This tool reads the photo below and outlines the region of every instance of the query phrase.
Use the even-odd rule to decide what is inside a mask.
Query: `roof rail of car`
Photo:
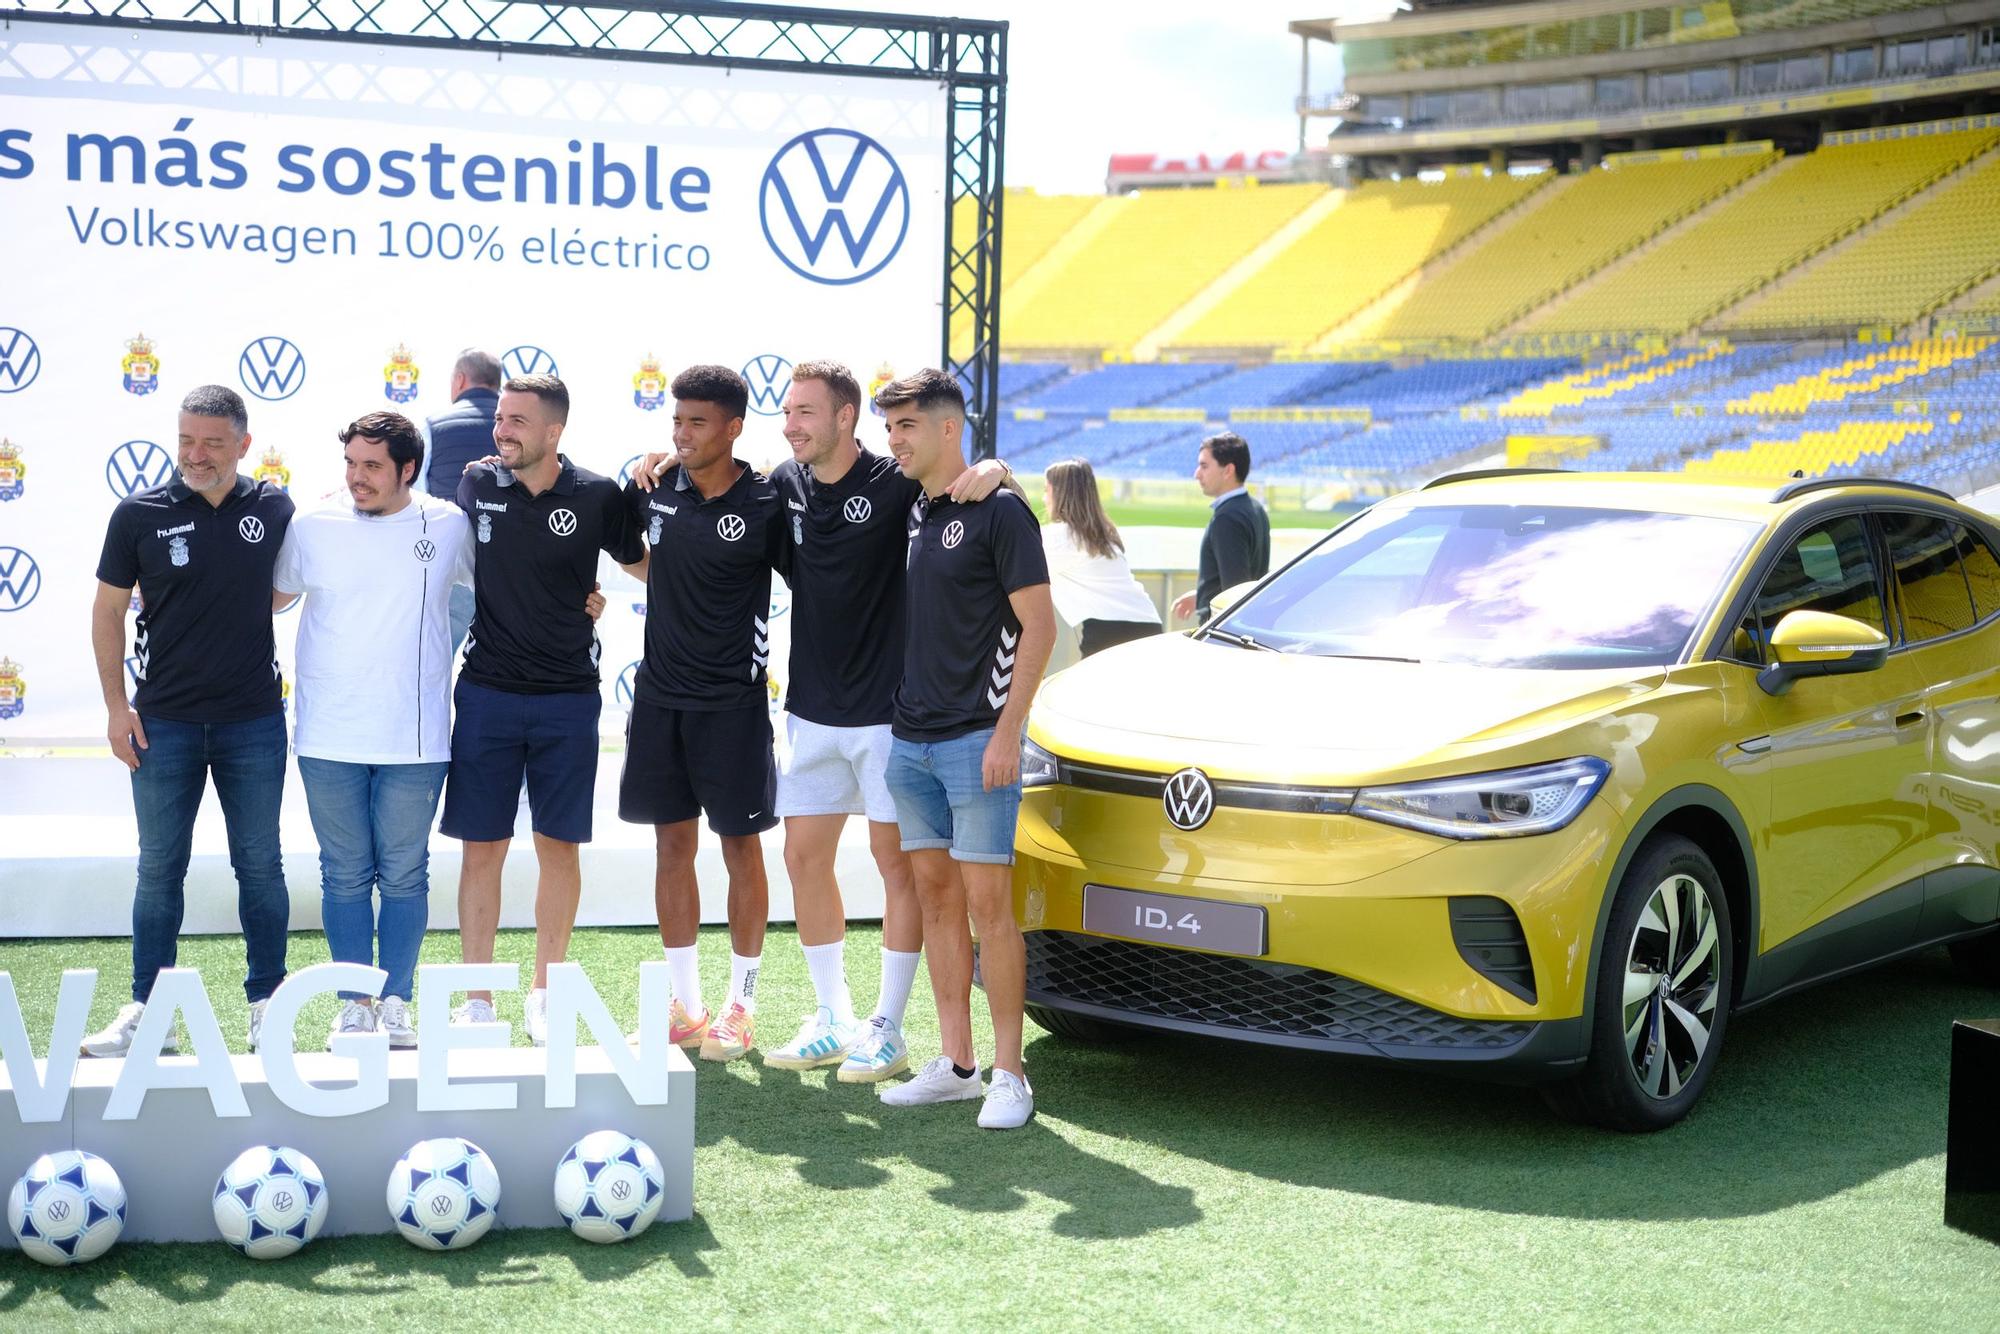
[[[1796,479],[1788,481],[1776,489],[1770,497],[1771,503],[1782,503],[1817,490],[1848,486],[1875,486],[1908,491],[1930,497],[1957,500],[1950,493],[1927,485],[1894,479],[1868,476],[1838,478],[1822,477]]]
[[[1428,490],[1449,484],[1500,477],[1554,474],[1572,471],[1567,469],[1543,467],[1500,467],[1469,470],[1444,474],[1427,482],[1419,489]]]

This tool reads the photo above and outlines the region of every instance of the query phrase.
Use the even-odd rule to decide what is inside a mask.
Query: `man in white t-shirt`
[[[276,607],[307,594],[297,638],[294,747],[320,849],[324,927],[334,961],[374,964],[377,956],[388,977],[379,1009],[367,997],[347,992],[332,1033],[385,1031],[393,1048],[417,1044],[410,1008],[414,971],[428,919],[428,842],[450,755],[451,589],[472,582],[472,527],[456,504],[411,491],[425,447],[417,427],[398,413],[373,411],[342,429],[348,496],[297,517],[286,534],[273,577]]]

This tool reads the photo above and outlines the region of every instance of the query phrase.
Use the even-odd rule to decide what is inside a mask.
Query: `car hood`
[[[1049,679],[1034,706],[1030,732],[1039,743],[1076,760],[1164,772],[1195,763],[1216,777],[1337,784],[1364,781],[1435,760],[1463,762],[1467,749],[1493,748],[1572,725],[1652,691],[1666,679],[1665,669],[1546,670],[1314,657],[1245,649],[1168,634],[1131,643],[1095,656]]]

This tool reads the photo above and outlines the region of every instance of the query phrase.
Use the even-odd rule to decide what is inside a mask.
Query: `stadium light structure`
[[[667,5],[625,0],[267,0],[0,0],[0,24],[10,15],[88,26],[295,37],[385,45],[519,52],[569,52],[597,58],[712,67],[829,73],[937,83],[948,89],[947,157],[939,363],[965,384],[976,458],[994,454],[998,398],[1000,259],[1008,22],[754,4]],[[970,203],[966,219],[957,215],[961,200]]]

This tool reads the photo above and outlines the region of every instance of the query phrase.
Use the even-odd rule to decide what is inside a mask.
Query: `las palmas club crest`
[[[259,466],[253,471],[253,479],[258,482],[268,482],[288,491],[291,474],[280,451],[274,446],[264,450]]]
[[[878,367],[866,390],[866,398],[870,411],[879,416],[883,416],[882,410],[875,405],[875,399],[880,390],[896,378],[892,365],[885,360]]]
[[[23,494],[26,468],[21,458],[21,447],[5,438],[0,436],[0,502],[16,500]]]
[[[640,368],[633,378],[634,404],[643,410],[652,411],[659,409],[665,401],[667,387],[659,358],[650,351],[641,361]]]
[[[25,683],[20,665],[5,657],[0,657],[0,720],[10,720],[21,715],[25,708]]]
[[[142,396],[155,392],[158,386],[159,361],[152,342],[141,332],[125,344],[127,351],[121,362],[124,390],[132,394]]]
[[[419,368],[414,364],[413,355],[405,345],[399,343],[391,353],[389,362],[385,367],[385,396],[388,400],[399,404],[414,401],[418,395]]]

